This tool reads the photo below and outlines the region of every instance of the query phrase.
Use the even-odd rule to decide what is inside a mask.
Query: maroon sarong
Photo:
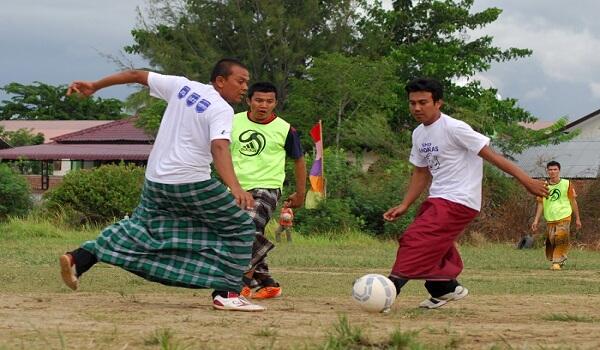
[[[429,198],[421,206],[414,221],[407,229],[399,240],[399,246],[396,259],[391,274],[396,277],[409,279],[444,280],[456,279],[463,269],[463,265],[460,255],[455,246],[455,242],[466,226],[476,217],[479,212],[466,206],[440,198]]]

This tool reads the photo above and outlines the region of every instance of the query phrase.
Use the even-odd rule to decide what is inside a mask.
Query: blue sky
[[[494,36],[496,46],[530,48],[535,52],[528,58],[494,65],[490,70],[475,77],[498,89],[501,96],[516,98],[521,106],[543,120],[552,120],[564,115],[573,120],[600,108],[600,59],[596,58],[600,50],[600,21],[595,20],[600,10],[600,2],[593,0],[566,1],[562,0],[475,0],[475,11],[492,6],[501,8],[504,12],[496,22],[482,30],[469,34],[475,36],[485,33]],[[123,47],[133,43],[130,32],[137,22],[136,7],[145,4],[146,0],[113,0],[93,1],[57,0],[20,0],[4,2],[0,14],[0,87],[12,81],[28,84],[36,80],[51,84],[66,84],[73,80],[92,80],[119,70],[119,66],[102,55],[117,56],[137,67],[143,67],[147,64],[138,57],[120,57]],[[122,98],[134,91],[133,87],[114,87],[101,91],[100,96]],[[0,100],[7,96],[0,94]]]
[[[137,22],[136,6],[145,4],[144,0],[113,0],[91,1],[57,0],[20,0],[3,2],[0,12],[0,46],[2,50],[0,57],[0,87],[12,82],[28,84],[37,81],[55,85],[67,84],[73,80],[92,80],[120,70],[119,66],[102,55],[111,55],[119,57],[125,61],[132,60],[134,66],[144,66],[144,61],[133,56],[120,57],[122,48],[133,43],[130,32]],[[135,90],[131,87],[113,87],[99,92],[100,97],[110,97],[123,98]],[[7,95],[0,95],[0,99],[5,99]]]
[[[570,120],[574,120],[600,108],[600,60],[598,56],[600,49],[600,23],[597,19],[597,15],[600,11],[600,2],[593,0],[564,1],[560,0],[475,0],[475,9],[479,10],[491,6],[501,8],[503,12],[498,20],[481,31],[494,37],[496,45],[504,48],[509,47],[529,48],[533,50],[532,57],[494,65],[491,70],[480,74],[481,79],[490,82],[497,88],[502,96],[517,98],[520,105],[542,120],[552,120],[566,115]]]

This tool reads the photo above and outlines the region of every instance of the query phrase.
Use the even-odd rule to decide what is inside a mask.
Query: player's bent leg
[[[393,283],[396,289],[396,294],[399,295],[402,287],[410,280],[402,278],[390,274],[388,277]]]
[[[59,261],[62,279],[66,286],[73,290],[77,290],[79,285],[79,280],[76,274],[75,265],[73,261],[73,257],[67,253],[59,257]]]
[[[425,281],[425,288],[430,292],[431,297],[425,300],[419,304],[419,307],[431,309],[438,308],[446,304],[450,301],[456,301],[462,299],[468,295],[469,293],[468,289],[459,284],[455,279],[447,281]]]
[[[64,283],[72,290],[77,290],[79,286],[79,277],[97,263],[97,257],[85,249],[79,248],[73,251],[68,252],[59,257],[59,262],[61,273],[61,277]]]
[[[259,282],[261,282],[261,287],[252,293],[252,299],[267,299],[280,297],[282,294],[282,287],[271,277],[269,276]]]

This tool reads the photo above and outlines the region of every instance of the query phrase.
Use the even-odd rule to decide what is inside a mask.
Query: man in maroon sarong
[[[468,124],[444,114],[440,110],[443,104],[443,87],[438,81],[431,79],[417,79],[408,83],[405,88],[408,95],[410,112],[420,124],[412,133],[412,148],[409,160],[415,167],[403,202],[382,214],[385,220],[394,221],[407,212],[410,206],[429,185],[429,196],[419,209],[415,219],[400,238],[396,260],[389,277],[394,282],[398,294],[409,279],[424,279],[430,297],[421,303],[420,307],[433,309],[444,305],[449,301],[461,299],[468,295],[468,290],[457,282],[457,278],[464,267],[454,243],[465,227],[479,214],[481,206],[481,191],[484,159],[517,179],[532,194],[544,197],[548,194],[545,183],[531,178],[521,169],[489,147],[489,138],[473,130]]]

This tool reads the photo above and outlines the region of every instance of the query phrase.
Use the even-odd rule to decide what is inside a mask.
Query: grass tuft
[[[328,350],[347,350],[345,349],[356,350],[378,349],[385,350],[424,350],[447,349],[457,349],[459,344],[459,339],[452,337],[446,345],[440,347],[435,345],[429,345],[421,343],[418,339],[420,331],[407,331],[395,330],[390,336],[388,340],[381,342],[373,342],[364,336],[362,328],[350,324],[346,316],[344,315],[339,317],[338,323],[334,326],[334,330],[324,344],[316,347],[317,349]]]
[[[158,345],[161,350],[184,350],[190,347],[182,344],[175,339],[175,334],[171,329],[167,328],[159,328],[154,331],[149,337],[144,340],[144,345],[149,346],[154,346]]]
[[[277,330],[272,327],[266,327],[261,329],[256,332],[256,335],[262,337],[274,337],[278,335],[278,334]]]
[[[345,314],[339,317],[338,323],[334,327],[334,332],[330,334],[326,343],[319,349],[333,350],[337,350],[358,348],[364,341],[361,328],[351,326]]]
[[[588,316],[584,316],[567,314],[549,314],[551,315],[543,316],[542,319],[549,321],[572,322],[576,322],[593,323],[600,322],[600,319]]]

